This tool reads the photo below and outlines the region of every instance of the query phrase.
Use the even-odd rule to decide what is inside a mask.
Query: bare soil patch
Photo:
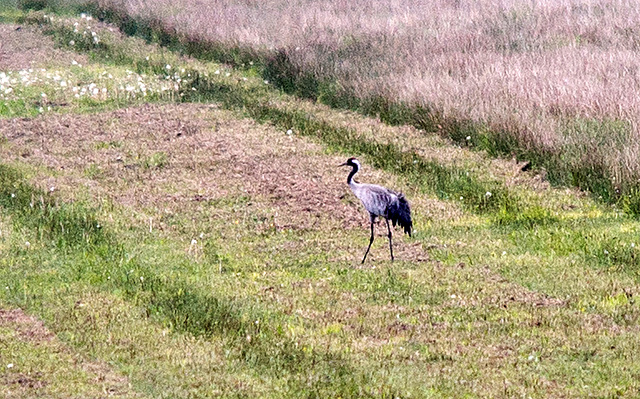
[[[79,184],[88,188],[95,198],[109,197],[126,206],[151,213],[182,212],[186,209],[198,209],[226,198],[245,196],[250,198],[252,209],[258,209],[274,218],[278,229],[313,229],[322,224],[327,228],[367,227],[368,218],[360,203],[350,192],[346,183],[347,170],[336,168],[346,157],[326,155],[322,146],[271,127],[246,119],[237,119],[230,113],[211,105],[184,104],[180,105],[150,105],[91,115],[59,115],[29,119],[0,120],[0,131],[14,148],[11,152],[51,169],[65,172],[66,177],[46,178],[41,183],[48,188],[76,188]],[[448,217],[459,212],[448,204],[430,199],[422,199],[411,203],[436,217]],[[360,177],[362,181],[384,184],[397,189],[403,189],[394,178],[366,166]]]
[[[33,343],[40,343],[46,341],[51,341],[55,336],[44,325],[42,321],[26,314],[20,309],[0,309],[0,326],[13,326],[23,340]]]
[[[18,70],[45,66],[50,67],[54,66],[71,65],[73,60],[83,64],[87,63],[87,57],[76,53],[56,48],[51,38],[38,32],[36,28],[24,25],[6,24],[0,24],[0,70]]]

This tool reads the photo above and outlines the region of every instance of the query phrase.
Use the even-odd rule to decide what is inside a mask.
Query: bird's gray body
[[[349,184],[350,188],[357,198],[361,200],[366,209],[370,214],[372,221],[377,216],[388,218],[389,209],[391,204],[398,204],[398,194],[384,187],[378,185],[358,183],[352,180]]]
[[[412,221],[410,207],[408,202],[402,193],[395,192],[379,185],[358,183],[352,178],[360,170],[360,164],[358,160],[354,158],[350,158],[343,165],[352,167],[353,168],[348,177],[347,182],[356,197],[360,199],[363,204],[370,215],[371,229],[370,243],[362,261],[363,264],[374,239],[374,224],[376,217],[385,217],[388,229],[388,234],[391,257],[393,261],[392,237],[391,228],[389,225],[390,220],[395,228],[398,223],[410,237],[411,236],[412,226]]]

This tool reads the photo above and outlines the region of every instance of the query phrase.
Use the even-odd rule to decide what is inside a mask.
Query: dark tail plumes
[[[409,204],[405,197],[402,193],[398,193],[398,201],[392,204],[391,203],[387,209],[387,213],[388,217],[391,221],[394,227],[398,224],[403,228],[405,233],[411,236],[412,230],[412,223],[411,212]]]

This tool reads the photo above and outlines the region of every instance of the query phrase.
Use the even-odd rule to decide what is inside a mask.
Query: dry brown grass
[[[33,27],[11,24],[0,24],[0,67],[0,71],[25,69],[42,66],[50,67],[71,65],[74,60],[79,63],[86,64],[88,57],[70,51],[54,48],[53,41],[49,36],[46,36]]]

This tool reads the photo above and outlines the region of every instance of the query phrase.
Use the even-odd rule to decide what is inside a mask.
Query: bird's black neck
[[[357,173],[359,169],[357,165],[352,166],[353,169],[352,170],[348,176],[347,181],[348,184],[351,184],[353,176]]]

